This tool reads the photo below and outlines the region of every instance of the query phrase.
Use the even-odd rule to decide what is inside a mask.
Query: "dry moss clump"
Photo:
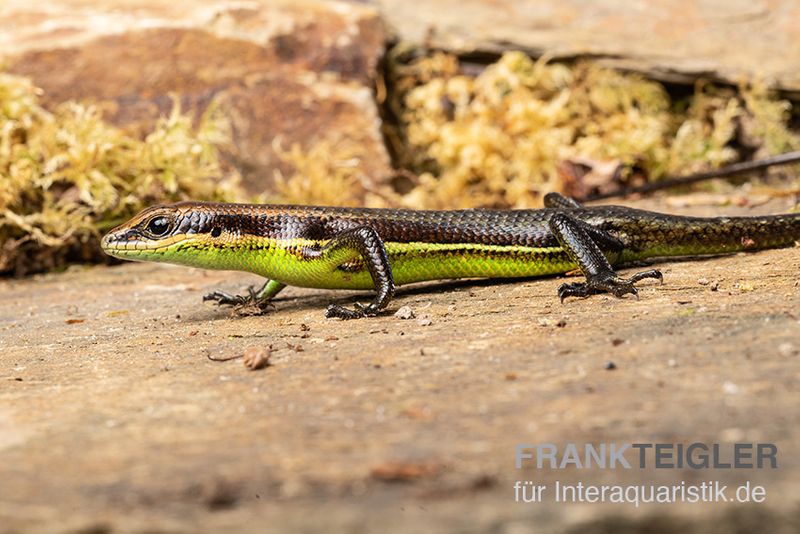
[[[278,140],[273,143],[273,148],[282,161],[290,166],[294,171],[286,177],[280,170],[275,170],[275,194],[266,196],[263,200],[290,204],[342,206],[357,205],[364,192],[362,186],[364,179],[358,169],[360,155],[356,149],[343,144],[334,144],[328,141],[320,141],[304,151],[297,142],[287,150],[282,148]]]
[[[514,207],[539,206],[544,193],[565,188],[559,172],[561,162],[569,161],[615,169],[614,179],[624,183],[633,179],[657,180],[664,176],[717,167],[751,155],[762,156],[800,148],[800,136],[788,129],[789,103],[777,100],[762,85],[743,85],[738,92],[699,83],[692,98],[675,104],[662,85],[633,74],[624,74],[585,62],[569,65],[533,60],[521,52],[509,52],[476,75],[466,75],[457,58],[445,52],[415,57],[416,51],[398,47],[389,56],[390,85],[395,89],[389,104],[398,120],[399,128],[388,132],[401,165],[421,175],[418,184],[401,202],[412,207],[444,208],[481,206]]]
[[[57,268],[70,261],[103,261],[98,245],[101,233],[122,222],[144,207],[152,204],[189,199],[229,200],[237,196],[238,174],[223,170],[218,149],[230,136],[228,125],[216,104],[209,107],[195,128],[190,117],[182,113],[177,104],[170,115],[159,120],[150,134],[143,140],[133,138],[104,121],[95,106],[66,103],[49,112],[38,104],[39,90],[24,78],[0,73],[0,273],[19,275]]]
[[[254,202],[306,205],[384,207],[397,207],[401,202],[401,198],[390,184],[385,183],[385,179],[364,174],[360,163],[366,156],[361,146],[346,139],[317,141],[306,148],[295,142],[288,150],[281,146],[280,137],[273,140],[273,149],[280,159],[290,170],[285,175],[279,168],[274,171],[273,189],[258,196]]]

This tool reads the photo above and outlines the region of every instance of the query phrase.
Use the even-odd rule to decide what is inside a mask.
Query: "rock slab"
[[[113,0],[101,3],[76,0],[47,0],[33,3],[20,0],[9,0],[0,7],[0,48],[9,72],[31,77],[44,91],[44,102],[51,105],[71,99],[101,102],[113,123],[138,131],[146,131],[157,117],[171,109],[176,94],[184,108],[199,114],[222,92],[227,96],[235,139],[232,161],[242,172],[249,192],[261,192],[270,185],[275,169],[289,170],[277,153],[297,142],[305,149],[321,141],[358,147],[358,166],[363,173],[377,180],[389,172],[389,159],[382,141],[379,116],[373,95],[373,84],[386,39],[383,23],[374,7],[342,2],[253,0],[247,1],[216,0],[202,1]]]
[[[640,300],[603,295],[559,303],[555,291],[567,278],[418,285],[400,289],[385,315],[348,322],[324,318],[325,306],[332,302],[349,305],[366,294],[287,288],[266,317],[235,317],[201,297],[216,288],[238,293],[260,280],[253,275],[146,264],[83,268],[20,280],[0,281],[0,532],[591,532],[746,532],[795,533],[799,522],[800,382],[798,371],[800,289],[793,274],[800,270],[800,248],[791,248],[694,261],[661,263],[665,284],[641,284]],[[519,443],[692,443],[722,443],[728,453],[732,442],[777,443],[779,469],[515,469],[514,450]],[[553,502],[554,481],[590,484],[676,484],[718,480],[732,488],[747,482],[767,488],[766,503],[717,503],[628,505],[607,503],[575,505]],[[516,480],[534,480],[549,487],[545,502],[525,505],[513,501]],[[249,371],[240,359],[215,361],[273,347],[267,368]],[[781,212],[789,207],[782,201],[756,209],[726,208],[725,214]],[[403,307],[409,307],[424,323],[391,315]],[[719,214],[723,210],[697,207],[678,212],[699,215]],[[635,207],[669,210],[668,206],[638,202]]]
[[[658,0],[636,2],[565,0],[438,0],[431,2],[409,2],[405,0],[376,0],[388,22],[402,39],[465,54],[480,52],[499,53],[508,50],[524,50],[535,56],[546,55],[556,58],[589,57],[611,66],[641,72],[650,77],[667,81],[692,82],[700,76],[737,84],[744,77],[761,77],[788,91],[800,94],[800,5],[795,0]]]

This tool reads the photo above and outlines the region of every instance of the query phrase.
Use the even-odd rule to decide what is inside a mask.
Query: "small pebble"
[[[415,317],[414,311],[408,306],[403,306],[395,312],[394,316],[400,319],[411,319]]]
[[[701,278],[697,280],[697,282],[699,285],[706,286],[710,284],[710,281],[706,278]]]
[[[779,345],[778,350],[781,355],[786,357],[791,356],[797,355],[798,351],[796,347],[791,343],[787,342]]]
[[[667,361],[668,368],[669,367],[673,368],[678,366],[678,361],[673,358],[672,358]]]
[[[244,365],[250,370],[257,370],[266,367],[269,363],[272,350],[259,346],[252,346],[245,349],[243,356]]]
[[[612,361],[608,361],[604,366],[605,370],[613,370],[617,369],[617,365]]]
[[[729,381],[725,381],[722,386],[723,392],[729,395],[735,395],[739,393],[741,389],[734,383]]]
[[[567,322],[565,318],[561,318],[556,324],[557,327],[562,328],[566,326]]]
[[[429,316],[425,315],[420,317],[417,322],[420,326],[428,326],[432,324],[432,320]]]
[[[613,346],[618,346],[624,343],[624,340],[617,338],[616,338],[611,341],[611,342]]]

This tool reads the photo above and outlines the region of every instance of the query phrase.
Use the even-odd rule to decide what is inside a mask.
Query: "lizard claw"
[[[590,288],[587,283],[575,282],[577,283],[563,283],[558,289],[558,294],[561,302],[563,303],[566,298],[571,297],[586,298],[594,292]]]
[[[249,298],[247,297],[239,295],[235,295],[221,291],[214,291],[203,296],[203,301],[213,301],[220,305],[230,305],[232,306],[245,304]]]

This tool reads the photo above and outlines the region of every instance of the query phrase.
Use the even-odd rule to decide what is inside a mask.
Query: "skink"
[[[710,255],[788,246],[800,239],[800,214],[705,218],[676,216],[617,206],[587,207],[553,192],[545,197],[545,208],[533,210],[474,210],[432,211],[186,202],[148,208],[104,237],[101,245],[107,254],[122,259],[173,263],[211,269],[239,270],[257,274],[269,279],[261,289],[243,297],[215,291],[204,298],[223,304],[254,304],[263,309],[286,285],[333,289],[375,289],[373,301],[351,309],[333,304],[328,307],[326,316],[347,319],[375,315],[389,304],[397,285],[429,280],[464,278],[514,278],[558,274],[580,268],[586,282],[563,283],[557,291],[562,300],[606,291],[618,297],[637,293],[635,283],[646,278],[663,279],[660,271],[651,268],[625,279],[617,275],[612,266],[649,258]]]

